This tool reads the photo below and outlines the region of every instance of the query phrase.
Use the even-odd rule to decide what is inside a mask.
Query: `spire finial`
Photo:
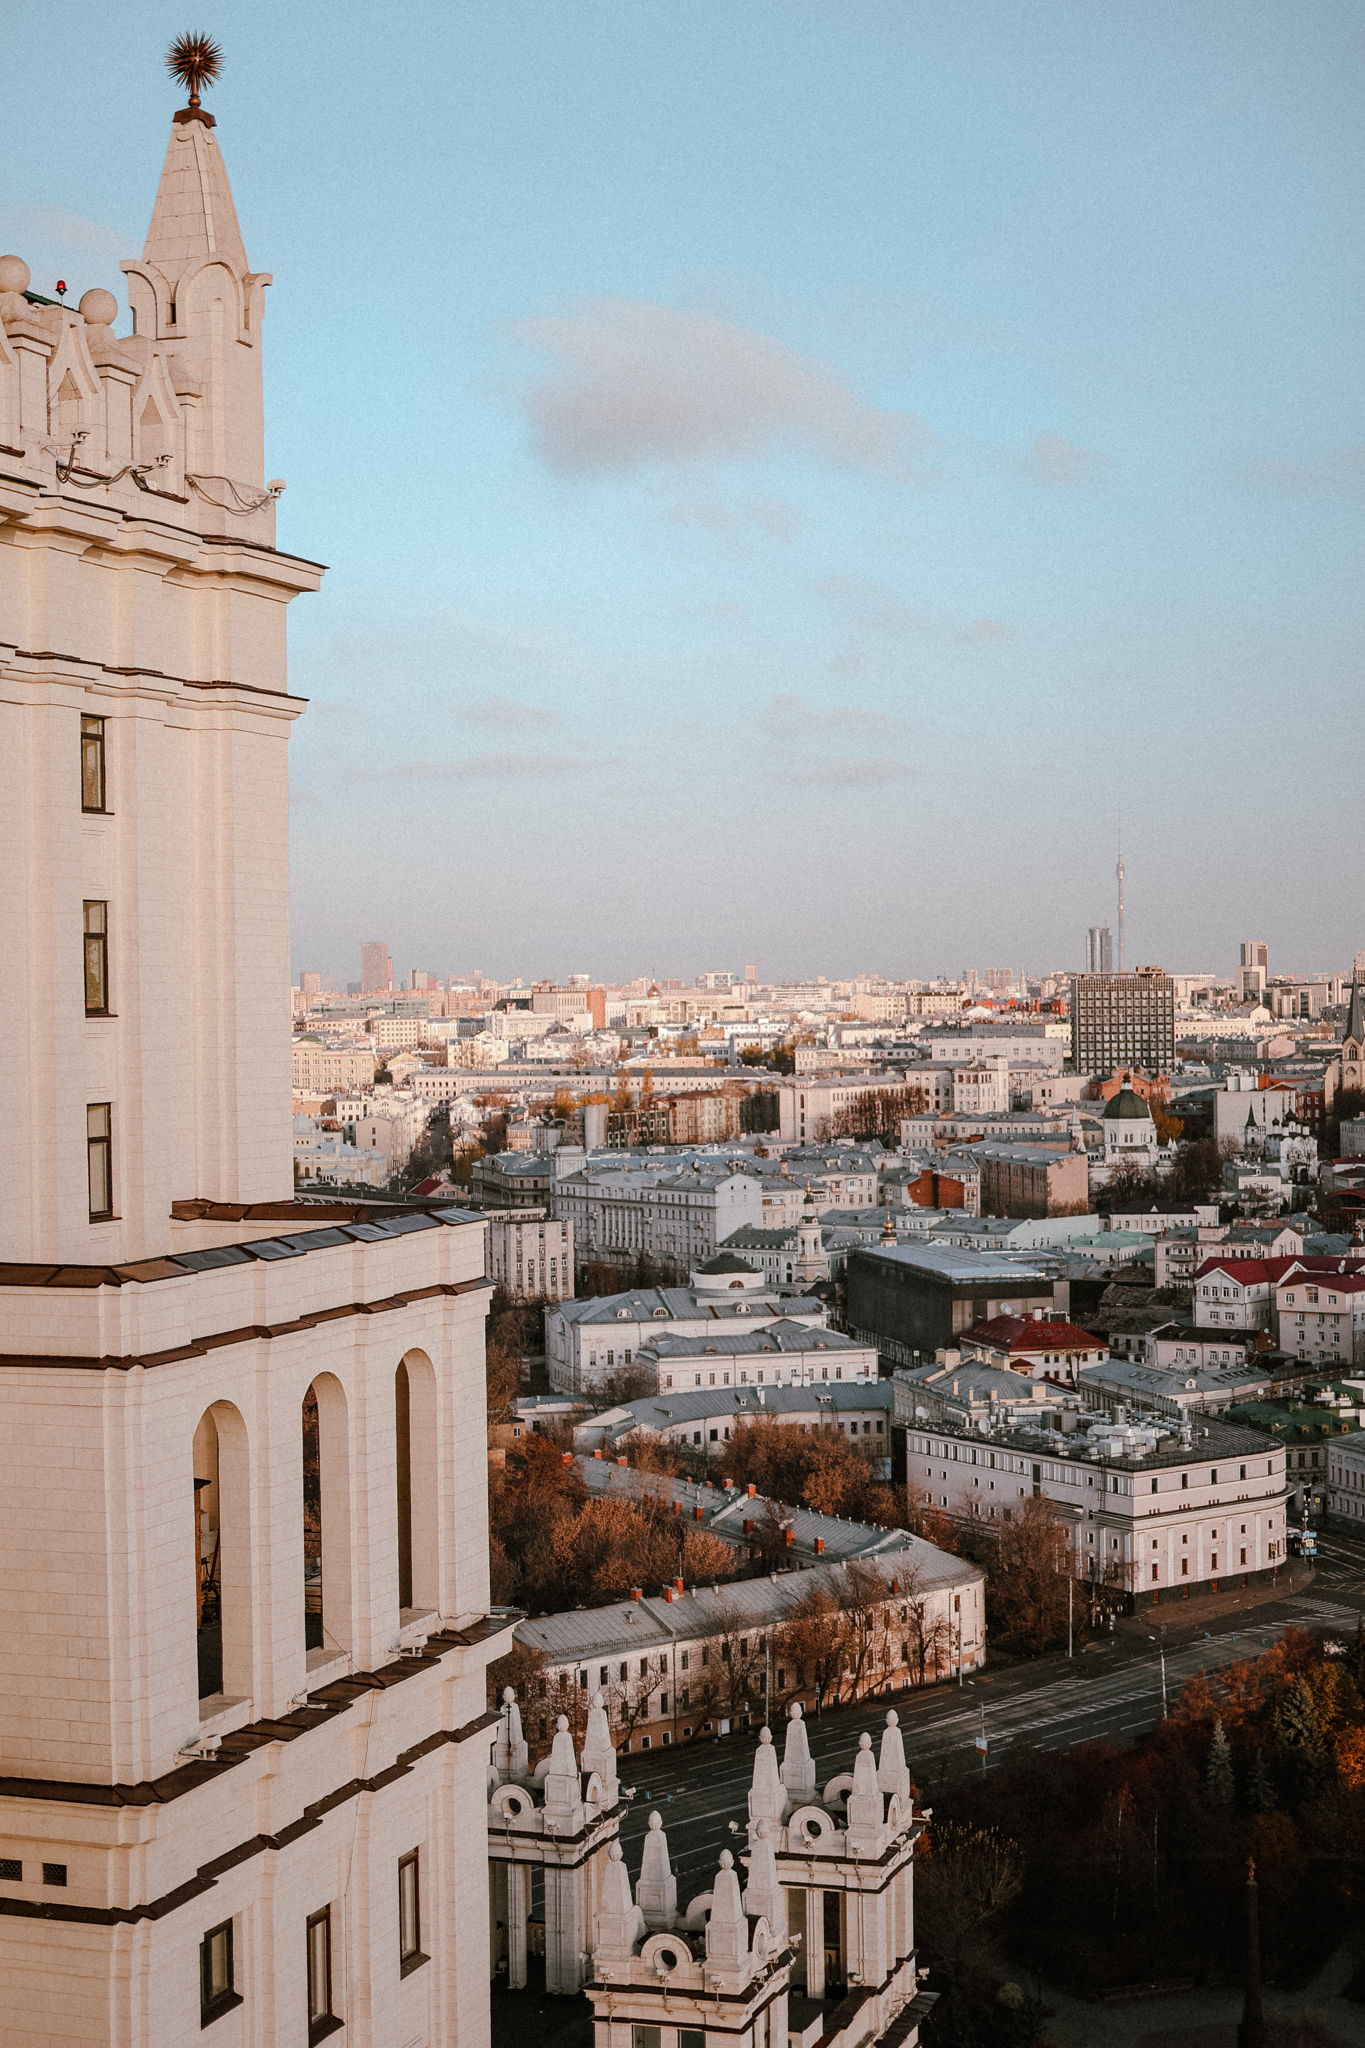
[[[166,67],[172,78],[187,88],[189,96],[186,112],[212,123],[212,117],[202,113],[200,90],[215,83],[221,72],[223,61],[222,47],[209,35],[203,31],[182,33],[174,40],[166,54]]]

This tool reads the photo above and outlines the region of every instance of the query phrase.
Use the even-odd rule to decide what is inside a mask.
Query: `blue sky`
[[[222,0],[201,23],[162,3],[10,0],[4,34],[7,105],[30,112],[0,133],[0,242],[80,291],[139,250],[176,94],[160,67],[173,33],[207,25],[227,51],[214,108],[252,264],[268,270],[268,470],[287,479],[280,542],[333,565],[322,593],[293,607],[292,683],[313,705],[294,735],[296,960],[353,977],[358,939],[382,934],[403,969],[666,974],[757,961],[765,974],[1077,965],[1086,925],[1109,915],[1117,811],[1127,856],[1130,958],[1225,970],[1242,936],[1268,938],[1274,967],[1342,964],[1365,939],[1360,887],[1365,13],[1354,0],[1152,0],[1118,9],[1087,0],[521,0],[384,9]]]

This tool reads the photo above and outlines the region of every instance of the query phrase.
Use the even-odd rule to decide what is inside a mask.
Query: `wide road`
[[[1126,1744],[1160,1720],[1163,1709],[1161,1644],[1165,1646],[1165,1689],[1172,1704],[1187,1678],[1260,1653],[1290,1624],[1338,1626],[1343,1634],[1355,1631],[1365,1579],[1358,1568],[1349,1583],[1322,1584],[1322,1573],[1306,1591],[1261,1608],[1230,1614],[1203,1627],[1129,1623],[1103,1646],[1086,1652],[985,1671],[960,1687],[952,1683],[806,1717],[820,1783],[851,1766],[859,1735],[866,1729],[877,1738],[891,1703],[899,1714],[909,1766],[925,1803],[932,1804],[937,1789],[983,1766],[974,1743],[985,1727],[987,1771],[1022,1748],[1063,1749],[1094,1741]],[[708,1885],[720,1852],[745,1828],[756,1730],[621,1759],[621,1782],[635,1791],[623,1821],[622,1838],[632,1877],[638,1872],[639,1844],[653,1810],[662,1812],[682,1901]],[[774,1739],[781,1744],[780,1716],[774,1716]]]

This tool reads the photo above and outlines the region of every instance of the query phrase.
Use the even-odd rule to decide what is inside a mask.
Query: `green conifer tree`
[[[1231,1751],[1221,1717],[1215,1719],[1213,1734],[1206,1767],[1206,1793],[1211,1803],[1221,1806],[1229,1806],[1234,1803],[1236,1787]]]
[[[1265,1752],[1258,1746],[1253,1755],[1247,1781],[1247,1805],[1253,1813],[1268,1813],[1274,1811],[1277,1805],[1275,1790],[1268,1767]]]

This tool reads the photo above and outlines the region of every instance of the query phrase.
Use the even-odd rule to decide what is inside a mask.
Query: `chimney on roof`
[[[603,1448],[599,1447],[594,1450],[593,1455],[595,1459],[600,1461],[604,1458]]]
[[[667,1583],[662,1588],[662,1595],[667,1602],[672,1603],[676,1597],[676,1590],[671,1583]]]
[[[784,1543],[788,1548],[794,1543],[794,1531],[792,1527],[787,1527],[784,1531]]]
[[[814,1547],[817,1554],[823,1553],[825,1546],[823,1537],[815,1537]]]
[[[685,1593],[685,1583],[682,1576],[678,1576],[673,1581],[676,1592],[679,1594]]]
[[[618,1466],[624,1467],[628,1465],[628,1458],[624,1455],[620,1455],[615,1461]]]
[[[640,1602],[643,1596],[641,1588],[635,1587],[631,1587],[629,1596],[631,1601],[636,1603]]]
[[[751,1482],[746,1485],[746,1492],[748,1497],[752,1498],[756,1497],[757,1489],[755,1484]]]

